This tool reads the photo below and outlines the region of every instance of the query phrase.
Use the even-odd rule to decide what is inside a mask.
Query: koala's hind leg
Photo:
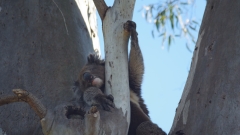
[[[150,121],[148,121],[141,123],[138,127],[136,133],[136,135],[167,135],[164,131],[155,124]]]

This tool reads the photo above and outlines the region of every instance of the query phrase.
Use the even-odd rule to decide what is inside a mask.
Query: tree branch
[[[102,21],[103,21],[104,18],[107,10],[108,8],[104,0],[93,0],[99,14]]]
[[[85,114],[85,125],[86,123],[85,134],[88,135],[98,135],[98,134],[100,130],[100,115],[99,111],[98,111],[96,106],[92,106],[89,111],[89,112]]]
[[[115,0],[113,7],[106,11],[106,16],[103,21],[103,28],[105,56],[105,84],[106,93],[114,95],[114,101],[117,108],[121,108],[124,115],[126,113],[128,124],[130,120],[130,106],[129,104],[130,100],[129,91],[128,68],[128,47],[129,33],[124,32],[123,25],[127,20],[132,20],[133,11],[135,2],[135,0]]]
[[[35,96],[28,92],[24,90],[20,89],[14,89],[12,90],[16,95],[4,97],[0,99],[0,106],[3,105],[15,102],[21,102],[23,101],[29,104],[30,106],[40,118],[41,119],[45,117],[47,110],[44,105],[40,102],[40,100],[35,97]]]
[[[137,0],[115,0],[112,8],[113,8],[117,11],[119,16],[120,16],[124,19],[127,19],[123,21],[126,22],[128,20],[132,20],[133,13],[135,2]]]
[[[14,95],[10,95],[12,96],[8,96],[6,97],[0,98],[0,106],[11,103],[16,102],[18,102],[18,97]]]

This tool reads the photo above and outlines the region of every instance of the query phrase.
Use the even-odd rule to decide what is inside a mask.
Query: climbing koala
[[[145,135],[166,135],[166,133],[154,123],[152,123],[149,117],[149,112],[147,108],[141,95],[141,86],[143,78],[144,66],[142,54],[138,43],[138,39],[136,29],[136,24],[131,21],[127,21],[123,27],[126,31],[130,33],[131,39],[131,47],[129,59],[129,78],[130,96],[131,118],[129,130],[127,135],[140,135],[142,129],[144,129],[144,133],[147,132],[149,133]],[[81,69],[79,77],[76,83],[76,85],[80,87],[81,91],[78,93],[82,93],[84,102],[90,105],[97,104],[102,105],[103,109],[108,111],[110,110],[109,106],[114,108],[113,98],[111,94],[107,96],[103,94],[105,86],[105,61],[100,58],[97,54],[90,54],[87,59],[87,64]],[[142,128],[143,124],[144,128]]]

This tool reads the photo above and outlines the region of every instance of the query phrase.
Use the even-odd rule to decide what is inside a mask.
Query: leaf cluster
[[[182,2],[182,0],[167,0],[164,2],[153,4],[148,5],[143,7],[144,11],[143,12],[146,20],[155,24],[155,27],[158,34],[158,36],[163,38],[162,43],[162,47],[167,39],[167,43],[168,47],[171,45],[176,37],[185,37],[186,41],[186,46],[189,51],[190,51],[189,46],[189,44],[194,43],[195,45],[195,38],[192,33],[192,32],[196,31],[199,25],[198,21],[191,17],[193,13],[189,10],[193,9],[194,4],[194,0],[189,0],[186,2]],[[156,31],[152,30],[152,36],[155,37],[155,32]]]

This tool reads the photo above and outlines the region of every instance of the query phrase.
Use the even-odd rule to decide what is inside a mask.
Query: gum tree
[[[38,116],[34,115],[33,111],[25,104],[17,103],[1,106],[0,134],[42,134],[42,133],[50,135],[65,134],[127,134],[130,114],[129,99],[128,72],[127,42],[128,44],[129,33],[124,32],[123,25],[127,20],[131,20],[135,2],[135,0],[115,0],[114,4],[111,9],[107,7],[104,1],[95,1],[96,6],[103,22],[103,28],[105,44],[106,62],[106,94],[113,94],[116,107],[111,113],[104,112],[100,114],[96,107],[90,107],[86,110],[74,110],[72,102],[67,102],[73,97],[70,88],[76,78],[81,67],[85,62],[87,54],[94,51],[92,45],[97,43],[97,35],[95,27],[94,9],[90,1],[61,1],[54,0],[50,1],[32,2],[34,1],[20,1],[16,2],[8,1],[2,1],[0,10],[1,22],[3,29],[0,33],[1,35],[1,56],[0,63],[1,73],[0,86],[2,86],[0,104],[1,105],[8,103],[24,101],[29,104]],[[74,119],[68,118],[68,113],[73,110],[83,117],[83,119]],[[6,96],[11,93],[11,88],[16,95]],[[39,124],[39,117],[41,121],[42,131]]]
[[[239,23],[240,1],[228,1],[208,0],[200,30],[198,40],[195,49],[188,78],[179,104],[170,133],[170,135],[174,135],[177,133],[180,135],[228,135],[236,135],[240,134],[239,126],[240,116],[239,114],[240,110],[239,86],[240,76],[239,68],[240,62],[239,35]]]
[[[92,1],[72,0],[65,1],[55,0],[43,0],[39,1],[25,0],[12,1],[2,0],[0,2],[0,76],[0,98],[12,94],[12,89],[19,88],[25,89],[34,94],[48,108],[53,108],[57,105],[70,100],[72,97],[71,87],[76,79],[81,67],[85,64],[87,55],[93,52],[93,44],[98,46],[98,37],[96,31],[96,18],[94,5]],[[31,109],[27,104],[21,103],[16,103],[12,104],[6,105],[0,107],[0,135],[5,133],[8,135],[12,134],[33,135],[42,134],[40,126],[39,118]]]

